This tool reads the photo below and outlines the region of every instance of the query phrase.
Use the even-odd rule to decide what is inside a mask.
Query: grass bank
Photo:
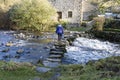
[[[20,63],[6,62],[1,61],[0,64],[0,80],[34,80],[35,77],[39,77],[42,80],[49,80],[59,68],[59,73],[62,75],[57,79],[60,80],[120,80],[120,56],[116,56],[118,57],[114,57],[103,59],[101,59],[97,61],[90,61],[85,65],[76,64],[66,65],[62,65],[57,68],[57,70],[55,69],[52,70],[48,72],[44,73],[40,73],[36,72],[35,68],[36,67],[28,63]]]
[[[115,57],[104,59],[102,59],[98,61],[91,61],[86,65],[85,66],[79,65],[66,65],[60,66],[61,70],[61,78],[60,76],[59,80],[120,80],[120,75],[119,77],[120,73],[120,55],[119,57]]]
[[[34,69],[37,68],[29,63],[21,63],[7,62],[0,61],[0,80],[34,80],[35,77],[37,77],[43,80],[48,80],[53,74],[53,72],[52,71],[44,73],[45,74],[41,73],[39,73]]]

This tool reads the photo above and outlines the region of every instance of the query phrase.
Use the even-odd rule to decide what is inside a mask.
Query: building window
[[[68,11],[68,18],[72,18],[72,11]]]
[[[57,12],[58,16],[58,22],[61,18],[62,20],[62,12]]]

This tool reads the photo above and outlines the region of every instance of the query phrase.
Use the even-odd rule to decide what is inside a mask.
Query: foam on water
[[[99,59],[108,57],[113,56],[120,56],[120,51],[119,47],[120,48],[119,44],[114,44],[106,41],[102,41],[95,39],[91,39],[85,38],[79,37],[81,38],[77,38],[73,43],[74,46],[68,46],[67,49],[67,53],[65,55],[66,61],[67,59],[70,60],[70,59],[74,61],[73,63],[86,63],[90,60],[97,60]]]

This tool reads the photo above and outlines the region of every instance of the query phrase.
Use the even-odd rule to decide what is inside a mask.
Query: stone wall
[[[70,23],[80,23],[80,11],[81,7],[80,9],[81,5],[81,0],[47,0],[56,8],[57,12],[62,12],[62,20],[65,20],[69,22]],[[68,11],[72,11],[72,17],[70,18],[68,18]]]

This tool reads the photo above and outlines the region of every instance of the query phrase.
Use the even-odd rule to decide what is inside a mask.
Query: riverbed
[[[18,32],[12,31],[0,31],[0,60],[7,61],[22,62],[30,62],[34,64],[38,63],[38,62],[47,58],[49,54],[49,51],[50,47],[54,46],[52,44],[55,39],[56,39],[56,35],[53,33],[46,32],[39,35],[35,35],[31,33]],[[9,46],[5,45],[7,44],[10,43],[12,44]]]
[[[43,61],[49,56],[49,52],[52,47],[53,47],[54,41],[58,40],[57,39],[57,35],[55,33],[43,32],[42,34],[38,34],[36,35],[32,33],[11,31],[0,31],[0,60],[6,61],[23,62],[29,62],[35,64],[39,63],[39,62]],[[67,54],[66,52],[62,61],[63,64],[84,64],[91,60],[95,61],[101,59],[108,57],[115,56],[120,56],[120,44],[111,43],[107,41],[103,41],[96,39],[90,39],[82,37],[78,37],[73,41],[72,46],[66,46]],[[8,43],[12,43],[12,45],[8,46],[6,44]]]

